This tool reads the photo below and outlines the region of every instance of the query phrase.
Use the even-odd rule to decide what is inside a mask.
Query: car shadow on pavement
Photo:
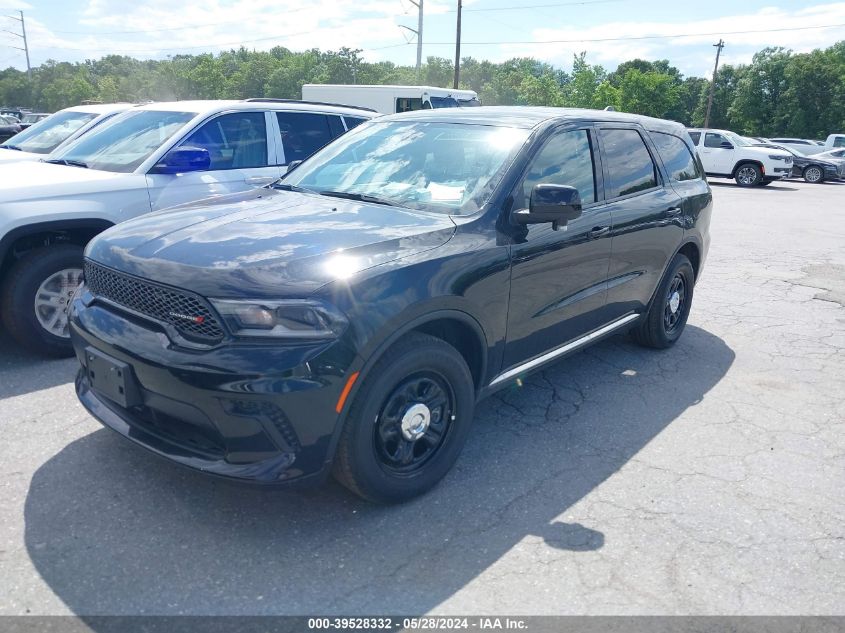
[[[76,359],[50,359],[32,354],[22,349],[13,342],[4,332],[0,332],[0,402],[6,398],[24,394],[72,382],[75,376],[77,365]]]
[[[764,186],[748,187],[743,187],[732,182],[720,182],[709,180],[708,183],[711,187],[723,188],[746,189],[752,189],[756,191],[764,190],[767,191],[798,191],[799,189],[795,187],[786,186],[782,184],[772,184]]]
[[[575,557],[604,545],[603,525],[564,516],[572,507],[613,474],[720,381],[734,361],[734,353],[719,337],[689,325],[682,339],[673,349],[659,352],[638,347],[622,335],[566,359],[481,403],[476,411],[475,430],[455,468],[433,492],[403,505],[388,507],[365,503],[331,482],[314,489],[272,490],[235,486],[181,469],[157,458],[103,428],[72,443],[39,468],[32,479],[25,504],[25,543],[32,562],[51,590],[76,614],[291,614],[420,613],[431,610],[479,576],[521,542],[550,547]]]

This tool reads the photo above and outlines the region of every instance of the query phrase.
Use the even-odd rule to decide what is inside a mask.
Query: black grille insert
[[[136,312],[166,323],[173,325],[180,334],[191,340],[209,343],[221,340],[225,334],[218,320],[205,300],[194,294],[124,274],[86,260],[84,266],[86,284],[93,294]]]

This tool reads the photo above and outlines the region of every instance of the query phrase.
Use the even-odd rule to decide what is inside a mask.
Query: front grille
[[[101,297],[135,312],[174,326],[177,331],[188,339],[209,343],[221,340],[224,335],[222,327],[206,301],[197,295],[124,274],[86,260],[84,265],[85,281],[90,291],[96,296]]]

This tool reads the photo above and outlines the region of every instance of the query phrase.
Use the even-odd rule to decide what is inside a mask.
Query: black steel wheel
[[[406,500],[423,493],[438,483],[455,462],[470,431],[475,399],[474,383],[466,361],[456,349],[441,339],[415,332],[405,336],[385,353],[368,371],[346,417],[333,466],[333,474],[339,482],[363,498],[380,503],[392,503]]]
[[[389,472],[399,475],[410,474],[422,468],[434,456],[444,443],[449,432],[454,409],[454,396],[451,388],[443,377],[432,372],[423,372],[410,376],[400,383],[388,397],[375,423],[373,444],[379,464]]]
[[[662,349],[672,346],[680,337],[685,327],[691,306],[695,279],[694,271],[688,257],[678,253],[669,265],[645,315],[632,331],[633,338],[642,345],[653,348]]]

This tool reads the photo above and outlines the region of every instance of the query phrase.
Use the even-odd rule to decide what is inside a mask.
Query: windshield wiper
[[[69,159],[49,159],[42,162],[53,164],[59,164],[63,165],[79,167],[84,168],[88,168],[88,166],[85,162]]]
[[[350,192],[326,190],[318,191],[319,194],[327,196],[353,200],[367,203],[401,207],[404,206],[394,201],[366,194]]]
[[[314,191],[309,189],[290,184],[284,183],[275,182],[269,185],[271,188],[279,190],[296,192],[305,193],[315,193]]]
[[[2,144],[1,146],[0,144],[0,148],[19,151],[23,151],[20,147],[13,145],[6,144]]]

